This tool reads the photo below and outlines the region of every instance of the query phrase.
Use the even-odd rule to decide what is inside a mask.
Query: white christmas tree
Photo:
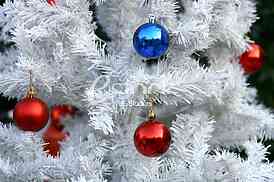
[[[42,135],[46,128],[38,132],[32,133],[22,131],[14,125],[0,127],[0,182],[36,181],[97,182],[253,182],[274,182],[274,165],[266,159],[267,149],[260,141],[264,139],[274,138],[274,116],[263,106],[256,103],[256,90],[248,86],[244,72],[239,62],[239,56],[246,51],[251,42],[246,35],[256,18],[255,3],[251,0],[98,0],[94,1],[78,0],[56,0],[49,3],[45,0],[6,0],[0,11],[1,40],[14,43],[14,47],[1,54],[0,61],[0,92],[20,99],[24,98],[29,86],[29,71],[32,71],[34,85],[38,92],[37,96],[50,106],[62,104],[69,104],[78,108],[81,113],[68,122],[66,128],[70,134],[69,140],[63,143],[60,157],[55,158],[48,156],[43,150]],[[146,120],[148,108],[147,101],[148,94],[155,100],[154,110],[158,119],[162,121],[171,129],[171,144],[167,152],[157,157],[146,157],[139,153],[134,145],[134,134],[137,127]],[[158,23],[167,29],[171,38],[167,54],[154,60],[143,59],[134,49],[132,42],[134,33],[139,26],[148,22],[149,17],[154,17]],[[246,151],[247,157],[243,159],[231,150],[231,146]],[[209,66],[201,66],[198,61],[202,54],[207,57]],[[98,35],[99,25],[109,39],[107,41]]]

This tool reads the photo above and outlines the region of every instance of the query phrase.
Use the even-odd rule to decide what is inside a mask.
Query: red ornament
[[[51,125],[57,128],[63,128],[62,124],[61,122],[64,117],[71,116],[75,115],[75,114],[77,110],[75,107],[68,105],[56,105],[58,106],[53,106],[51,112],[50,117],[51,115]]]
[[[251,44],[247,51],[245,53],[244,52],[240,58],[240,63],[242,66],[245,72],[248,74],[254,73],[258,71],[262,68],[264,61],[264,52],[261,46],[257,44],[253,43],[254,44]]]
[[[47,0],[48,4],[50,4],[52,6],[56,5],[56,0]]]
[[[161,155],[165,153],[169,148],[171,141],[171,135],[169,130],[165,125],[165,124],[159,121],[155,120],[148,120],[150,121],[146,121],[139,126],[136,130],[134,136],[134,140],[135,146],[138,151],[139,152],[145,156],[150,157],[156,157]]]
[[[65,132],[56,128],[53,126],[49,126],[49,127],[45,132],[43,135],[44,146],[43,144],[44,151],[46,151],[46,153],[54,157],[58,157],[60,154],[61,145],[60,142],[62,142],[66,140],[68,138],[69,134],[68,132]]]
[[[13,112],[13,117],[18,128],[25,131],[29,131],[36,132],[40,130],[45,127],[48,121],[49,117],[49,113],[47,105],[40,99],[39,98],[31,97],[33,98],[26,97],[28,98],[23,99],[19,102],[16,105]]]
[[[62,123],[62,120],[64,117],[71,116],[75,115],[77,110],[75,107],[68,105],[56,105],[58,106],[53,106],[51,112],[51,121],[50,125],[43,135],[43,139],[45,144],[43,146],[45,151],[50,155],[54,157],[58,157],[60,155],[60,151],[61,147],[60,142],[61,142],[65,141],[68,137],[70,133],[63,131],[64,127]]]

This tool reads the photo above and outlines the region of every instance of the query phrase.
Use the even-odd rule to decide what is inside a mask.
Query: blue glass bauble
[[[166,29],[162,26],[158,24],[154,23],[148,23],[141,25],[136,31],[133,38],[133,44],[136,51],[142,56],[146,58],[157,58],[165,54],[169,46],[169,35]]]

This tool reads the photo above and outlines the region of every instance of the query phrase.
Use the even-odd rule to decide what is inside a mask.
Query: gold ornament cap
[[[26,97],[29,98],[33,98],[37,93],[37,92],[34,86],[33,85],[32,71],[31,70],[29,71],[30,79],[29,86]]]
[[[154,110],[149,110],[148,115],[148,119],[151,121],[155,119],[156,118],[156,114],[152,111]]]
[[[155,120],[156,116],[155,112],[154,111],[154,107],[153,109],[154,105],[154,100],[152,96],[150,96],[149,99],[149,106],[148,117],[149,121]]]

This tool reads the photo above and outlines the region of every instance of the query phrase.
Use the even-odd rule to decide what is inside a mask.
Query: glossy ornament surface
[[[50,119],[51,117],[51,125],[57,128],[62,129],[63,127],[61,122],[63,118],[67,117],[71,117],[76,114],[76,108],[70,105],[56,105],[51,108]]]
[[[240,63],[242,66],[245,72],[245,73],[250,74],[254,73],[258,71],[262,68],[264,61],[264,52],[261,46],[255,43],[251,44],[247,51],[245,53],[244,52],[240,58]]]
[[[48,4],[50,4],[52,6],[56,5],[56,0],[47,0]]]
[[[44,143],[43,148],[45,152],[53,157],[58,157],[60,154],[61,146],[61,142],[63,142],[69,137],[69,133],[59,129],[51,125],[52,126],[49,126],[43,135],[43,139]]]
[[[169,45],[169,35],[166,29],[162,26],[158,24],[154,23],[147,23],[142,25],[135,31],[133,39],[133,43],[134,47],[138,54],[139,54],[143,57],[148,58],[157,58],[165,54],[165,53],[168,49]]]
[[[19,102],[16,105],[13,112],[13,118],[18,128],[25,131],[29,131],[36,132],[40,130],[45,127],[48,121],[49,117],[49,111],[47,106],[42,100],[38,98],[33,97],[31,98],[27,98],[23,99]]]
[[[155,120],[150,120],[141,124],[136,130],[134,136],[134,140],[135,146],[138,151],[139,152],[145,156],[150,157],[156,157],[161,155],[165,153],[169,148],[171,141],[171,135],[169,130],[165,125],[165,124],[159,121]]]
[[[56,105],[51,108],[50,118],[51,118],[50,124],[46,131],[43,134],[43,139],[44,143],[43,147],[45,152],[53,157],[58,157],[60,156],[61,148],[61,142],[64,142],[69,137],[69,133],[65,131],[64,130],[64,126],[62,122],[62,120],[66,117],[73,117],[76,113],[77,109],[74,107],[70,105]]]

